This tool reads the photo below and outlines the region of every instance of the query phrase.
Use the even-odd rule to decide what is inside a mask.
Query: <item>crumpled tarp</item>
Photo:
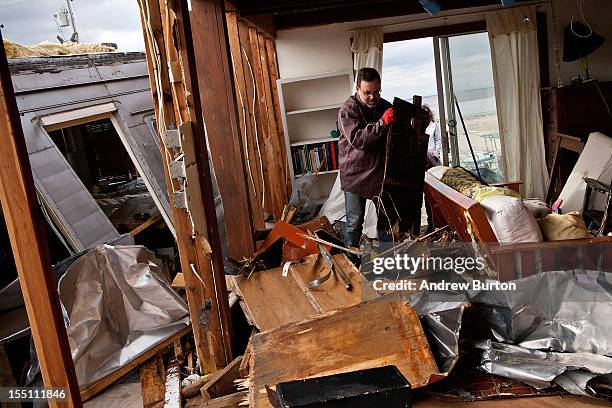
[[[498,342],[487,340],[475,345],[484,352],[480,368],[487,372],[518,380],[540,389],[549,386],[554,382],[573,393],[596,375],[563,375],[580,368],[582,373],[603,374],[612,373],[612,287],[612,273],[593,271],[572,270],[547,272],[514,281],[517,290],[499,291],[483,291],[473,295],[471,300],[489,326],[491,333]]]
[[[482,291],[471,298],[472,303],[477,305],[489,324],[493,335],[497,341],[515,344],[528,349],[552,350],[558,352],[585,352],[612,356],[612,273],[574,270],[576,271],[553,271],[538,274],[514,281],[517,290],[499,291]]]
[[[59,283],[60,298],[69,318],[67,332],[79,384],[82,389],[125,365],[150,348],[187,326],[189,322],[187,305],[176,293],[164,279],[158,266],[153,263],[154,254],[141,246],[121,246],[99,245],[76,261],[67,271]]]
[[[441,373],[448,374],[452,369],[459,358],[459,336],[465,307],[469,306],[466,296],[462,293],[446,291],[423,291],[413,294],[410,298],[410,303],[418,315]]]

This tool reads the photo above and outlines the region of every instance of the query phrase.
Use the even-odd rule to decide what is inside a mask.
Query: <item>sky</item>
[[[388,43],[384,44],[383,53],[382,94],[387,99],[397,96],[410,99],[415,94],[425,96],[433,95],[437,93],[432,37],[419,39]],[[490,50],[486,33],[479,34],[450,37],[449,42],[454,85],[456,92],[480,88],[488,88],[493,86],[491,67]]]
[[[109,42],[118,43],[118,51],[144,51],[144,42],[142,34],[137,0],[73,0],[71,4],[75,13],[76,26],[82,43],[92,43]],[[58,29],[53,16],[61,10],[66,0],[0,0],[0,24],[4,25],[2,32],[3,37],[24,45],[36,44],[44,41],[57,42]],[[70,28],[63,28],[66,39],[70,37],[71,33]]]

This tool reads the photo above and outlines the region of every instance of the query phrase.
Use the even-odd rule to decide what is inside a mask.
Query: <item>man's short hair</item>
[[[356,85],[359,87],[362,81],[371,82],[377,80],[381,83],[381,78],[377,70],[373,68],[362,68],[358,70],[357,74]]]

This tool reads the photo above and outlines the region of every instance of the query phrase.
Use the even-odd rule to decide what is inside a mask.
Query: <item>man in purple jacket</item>
[[[346,246],[358,247],[362,233],[362,225],[364,220],[366,199],[378,197],[382,189],[384,170],[386,140],[390,125],[395,122],[393,109],[391,104],[380,97],[381,81],[379,73],[374,68],[362,68],[357,72],[356,87],[356,93],[347,99],[339,111],[338,124],[340,135],[338,144],[339,148],[339,166],[341,187],[344,192],[346,212],[346,223],[344,241]]]

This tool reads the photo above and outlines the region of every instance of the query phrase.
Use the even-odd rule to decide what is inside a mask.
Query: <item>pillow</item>
[[[449,168],[450,167],[444,166],[436,166],[427,170],[428,173],[439,180],[441,180],[443,177],[445,173]]]
[[[500,195],[495,195],[483,199],[480,204],[483,208],[486,216],[490,223],[499,243],[506,244],[538,242],[542,242],[542,234],[535,218],[523,203],[515,197]]]
[[[575,211],[565,214],[552,213],[538,221],[544,238],[547,241],[567,240],[570,239],[589,238],[590,235],[583,219],[579,212]]]
[[[523,202],[533,215],[537,219],[543,218],[552,213],[552,209],[548,205],[542,201],[536,198],[531,198],[529,199],[524,199]]]

